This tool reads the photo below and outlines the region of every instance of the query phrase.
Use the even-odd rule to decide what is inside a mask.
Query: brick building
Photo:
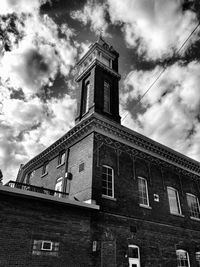
[[[124,266],[135,267],[171,267],[182,266],[195,267],[200,266],[200,209],[199,205],[200,191],[200,163],[193,160],[121,125],[119,113],[119,92],[118,53],[100,37],[77,64],[78,72],[76,80],[79,84],[76,126],[41,153],[20,168],[16,182],[10,182],[5,186],[0,187],[0,205],[2,210],[0,220],[0,266],[41,266],[120,267]]]

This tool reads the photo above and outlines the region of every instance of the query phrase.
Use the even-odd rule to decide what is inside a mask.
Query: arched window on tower
[[[104,81],[104,111],[110,113],[111,109],[110,111],[110,84],[106,81]]]
[[[89,108],[89,98],[90,84],[91,83],[87,82],[84,87],[83,90],[83,95],[82,110],[82,114],[84,114],[88,112]]]

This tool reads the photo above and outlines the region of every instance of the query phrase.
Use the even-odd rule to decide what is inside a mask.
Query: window
[[[63,191],[63,178],[61,177],[62,178],[58,178],[55,185],[55,191],[59,191],[60,192],[55,192],[54,196],[56,196],[61,197],[62,195],[62,193],[58,193]]]
[[[87,82],[84,87],[83,92],[83,97],[82,110],[82,114],[84,114],[88,112],[89,108],[89,96],[90,84],[91,83]]]
[[[104,111],[109,113],[110,111],[110,84],[106,81],[104,81]]]
[[[33,241],[32,254],[36,256],[42,255],[41,256],[47,255],[50,256],[58,256],[59,248],[59,242],[52,241],[46,240],[35,240]]]
[[[199,203],[198,198],[194,195],[188,193],[186,194],[187,198],[187,201],[189,209],[190,215],[193,218],[198,218],[199,220],[200,216]]]
[[[26,183],[27,184],[31,183],[30,182],[31,176],[32,176],[32,172],[31,172],[27,174]]]
[[[129,266],[140,267],[140,256],[139,247],[135,245],[129,245],[128,248],[128,254]]]
[[[84,163],[81,163],[79,166],[79,172],[85,171],[84,170]]]
[[[111,197],[114,198],[114,172],[112,168],[108,166],[104,165],[102,168],[102,195],[105,196]]]
[[[138,182],[139,198],[139,204],[147,206],[149,206],[148,191],[147,186],[147,182],[145,178],[139,177],[138,178]]]
[[[47,174],[48,170],[48,163],[44,163],[42,171],[42,175]]]
[[[29,172],[26,176],[26,182],[25,180],[26,184],[30,184],[31,177],[32,178],[35,174],[35,170],[31,172]]]
[[[175,189],[171,187],[167,187],[168,199],[169,201],[170,213],[175,214],[181,214],[181,210],[179,198],[178,191]]]
[[[180,250],[176,250],[177,260],[178,267],[190,267],[189,259],[188,254],[185,250],[179,249]]]
[[[50,241],[42,241],[41,250],[52,251],[52,242]]]
[[[58,159],[58,166],[64,164],[65,160],[65,152],[64,151],[60,153]]]
[[[199,251],[195,253],[196,261],[197,266],[199,267],[200,265],[200,251]]]

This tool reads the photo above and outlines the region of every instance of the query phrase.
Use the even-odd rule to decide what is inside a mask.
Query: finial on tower
[[[102,29],[98,29],[97,32],[98,32],[98,36],[97,43],[101,44],[101,45],[106,42],[104,41],[103,36],[103,30]]]

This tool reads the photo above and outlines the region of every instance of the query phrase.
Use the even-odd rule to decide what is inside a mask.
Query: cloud
[[[196,60],[187,65],[183,65],[182,62],[177,63],[168,68],[151,90],[144,97],[141,102],[144,112],[140,113],[135,113],[139,110],[133,106],[124,122],[127,126],[132,127],[143,134],[180,152],[196,159],[200,161],[200,148],[197,140],[199,140],[200,118],[199,119],[200,103],[199,85],[200,83],[200,64]],[[157,68],[151,71],[132,71],[127,77],[125,81],[125,89],[121,96],[122,101],[124,108],[128,100],[129,101],[139,99],[153,79],[152,77],[161,70]],[[136,118],[134,118],[130,116],[134,113]]]
[[[1,0],[0,16],[1,15],[6,15],[14,13],[30,13],[34,12],[40,8],[41,4],[47,2],[47,0],[31,0],[27,5],[27,0]]]
[[[74,19],[76,19],[83,23],[83,25],[87,25],[89,22],[91,30],[97,33],[98,33],[99,30],[103,30],[102,31],[105,36],[108,25],[108,24],[105,17],[106,17],[106,4],[101,4],[96,1],[92,0],[88,0],[86,5],[84,6],[83,10],[79,10],[71,12],[71,17]]]
[[[125,40],[128,47],[138,48],[137,49],[138,54],[144,56],[149,60],[154,60],[173,56],[174,52],[178,50],[186,39],[194,29],[198,22],[196,14],[190,9],[183,11],[183,0],[133,0],[106,0],[102,3],[92,0],[88,0],[83,9],[71,12],[72,19],[77,19],[85,25],[89,24],[92,31],[97,32],[98,29],[103,29],[104,35],[108,35],[108,22],[113,25],[120,25],[124,34]],[[193,35],[182,50],[183,54],[188,47],[199,39],[198,33],[194,33]]]
[[[32,0],[29,6],[25,0],[8,0],[2,2],[2,8],[0,12],[0,16],[4,14],[4,19],[0,19],[0,27],[9,45],[8,49],[1,49],[0,54],[0,166],[4,175],[4,182],[11,179],[15,179],[20,164],[26,162],[39,153],[65,133],[73,126],[76,101],[66,94],[61,98],[55,93],[55,97],[46,99],[43,101],[41,95],[45,87],[48,91],[51,86],[52,88],[55,79],[58,74],[64,78],[67,86],[70,82],[69,75],[75,64],[80,45],[72,40],[75,32],[65,24],[57,25],[54,20],[47,15],[41,15],[39,11],[41,4],[46,1]]]
[[[192,31],[197,24],[197,19],[195,13],[188,10],[184,12],[182,10],[182,1],[180,0],[139,0],[108,0],[109,12],[112,23],[122,25],[126,41],[128,46],[137,48],[139,54],[144,54],[149,59],[156,59],[173,55],[174,49],[177,50]],[[192,43],[197,40],[197,35],[189,40],[191,41],[187,45]]]
[[[59,27],[50,17],[46,15],[40,16],[38,12],[36,12],[30,15],[23,15],[21,18],[19,14],[17,23],[15,23],[16,30],[21,34],[21,39],[16,41],[17,36],[13,36],[13,31],[6,35],[11,45],[11,51],[4,51],[1,57],[0,68],[0,73],[1,81],[5,87],[7,86],[16,90],[22,90],[26,97],[37,93],[46,85],[51,86],[57,74],[60,73],[66,77],[70,72],[75,63],[75,61],[77,54],[78,44],[74,45],[71,40],[73,34],[73,30],[69,28],[67,24],[63,24]],[[23,19],[23,23],[18,23]],[[4,24],[8,23],[4,20]]]
[[[20,164],[26,162],[39,153],[69,130],[74,124],[74,116],[76,105],[76,101],[66,94],[62,99],[52,98],[48,100],[44,103],[41,99],[35,96],[27,101],[16,99],[12,99],[8,97],[3,100],[0,118],[0,165],[4,175],[4,182],[13,179],[15,180]],[[4,89],[5,91],[9,89]]]

